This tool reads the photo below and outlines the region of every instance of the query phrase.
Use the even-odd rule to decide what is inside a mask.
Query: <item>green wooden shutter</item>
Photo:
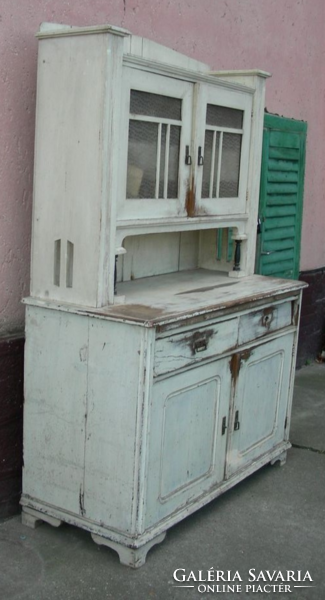
[[[299,272],[301,230],[305,160],[305,152],[307,123],[266,114],[264,121],[263,149],[260,193],[259,216],[261,220],[261,232],[258,236],[256,264],[256,272],[260,274],[293,279],[298,278]]]

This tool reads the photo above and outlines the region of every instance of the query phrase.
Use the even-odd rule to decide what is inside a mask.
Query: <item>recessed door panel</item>
[[[149,440],[146,524],[148,526],[170,514],[214,485],[222,481],[224,473],[226,442],[226,430],[223,426],[228,418],[230,390],[230,374],[228,361],[224,359],[165,379],[155,383],[153,389]]]
[[[289,334],[241,353],[237,353],[237,370],[233,375],[234,401],[229,436],[229,449],[227,457],[227,477],[278,445],[284,440],[284,433],[288,402],[287,397],[291,371],[293,334]]]

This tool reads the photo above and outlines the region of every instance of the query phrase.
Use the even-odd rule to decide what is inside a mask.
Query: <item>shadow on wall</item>
[[[24,340],[15,338],[0,340],[0,518],[8,517],[18,512],[21,492],[23,444],[22,440],[23,422],[23,370]]]
[[[300,329],[298,347],[297,364],[297,368],[302,367],[310,361],[314,361],[317,356],[325,349],[325,298],[324,294],[325,286],[325,268],[300,273],[299,279],[308,283],[309,287],[304,290],[303,294]]]

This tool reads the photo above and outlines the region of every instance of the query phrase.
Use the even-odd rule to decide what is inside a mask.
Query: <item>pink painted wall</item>
[[[256,68],[270,71],[274,77],[267,82],[267,107],[270,112],[308,121],[308,136],[301,266],[302,271],[325,266],[325,250],[324,235],[325,225],[324,170],[323,166],[325,118],[324,109],[325,76],[323,66],[325,47],[324,25],[325,0],[190,0],[68,0],[26,0],[18,2],[2,0],[0,12],[0,138],[0,335],[21,330],[23,326],[23,309],[20,298],[28,294],[32,190],[33,152],[37,43],[34,34],[43,20],[77,25],[93,25],[106,22],[128,28],[131,32],[151,39],[211,65],[214,70]]]

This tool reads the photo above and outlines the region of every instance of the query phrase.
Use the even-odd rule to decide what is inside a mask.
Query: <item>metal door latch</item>
[[[191,165],[192,163],[192,159],[190,154],[189,153],[189,147],[187,144],[185,151],[186,149],[185,154],[185,164],[187,165]]]
[[[239,413],[238,409],[235,413],[234,430],[234,431],[238,431],[240,428]]]
[[[198,148],[198,166],[202,166],[204,163],[204,158],[202,154],[202,148],[200,145]]]

